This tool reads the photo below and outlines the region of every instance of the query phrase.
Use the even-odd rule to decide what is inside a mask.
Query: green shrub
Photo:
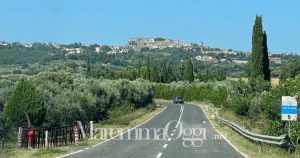
[[[216,82],[202,83],[204,82],[199,83],[177,82],[172,82],[174,83],[167,84],[159,83],[155,85],[155,96],[156,98],[167,99],[173,99],[177,96],[183,96],[185,101],[203,101],[208,99],[209,100],[218,107],[225,104],[226,102],[229,82]]]
[[[32,124],[36,125],[40,125],[43,122],[44,118],[44,109],[41,95],[39,90],[36,89],[32,82],[24,78],[18,82],[14,91],[7,102],[4,108],[4,115],[6,119],[7,123],[11,123],[15,125],[20,125],[24,122],[26,117],[24,116],[26,115],[28,116]]]
[[[97,121],[103,121],[109,118],[110,112],[114,109],[128,104],[135,109],[146,107],[152,102],[154,95],[154,86],[149,81],[141,80],[130,81],[125,79],[114,80],[87,78],[83,75],[73,74],[65,71],[49,72],[45,71],[31,77],[35,84],[41,92],[46,111],[46,115],[44,123],[44,126],[56,126],[70,124],[74,123],[74,121],[88,121],[92,120]]]

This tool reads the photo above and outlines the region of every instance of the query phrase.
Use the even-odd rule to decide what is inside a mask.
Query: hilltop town
[[[224,62],[233,62],[239,64],[247,64],[249,52],[232,50],[232,49],[223,50],[218,48],[212,48],[209,46],[203,44],[203,42],[200,44],[184,42],[179,41],[165,38],[130,38],[126,44],[121,46],[113,45],[86,44],[76,43],[67,45],[54,43],[53,42],[45,43],[30,43],[32,44],[24,43],[16,43],[18,42],[11,43],[3,41],[0,42],[0,47],[22,47],[30,49],[36,45],[42,45],[46,47],[50,47],[63,52],[67,56],[74,54],[80,54],[85,52],[88,48],[89,50],[93,49],[96,54],[103,54],[101,53],[110,54],[119,54],[133,52],[161,52],[168,51],[168,49],[179,49],[183,51],[192,52],[199,55],[192,57],[197,61]],[[277,64],[282,64],[282,57],[293,56],[293,54],[289,53],[275,53],[269,52],[269,56],[270,62]]]

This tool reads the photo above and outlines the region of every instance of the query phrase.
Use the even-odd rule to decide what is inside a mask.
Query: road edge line
[[[222,134],[213,124],[207,115],[205,111],[205,109],[204,111],[200,104],[199,103],[200,110],[201,109],[202,110],[205,115],[205,116],[209,121],[212,126],[215,130],[216,131],[220,134],[225,141],[232,146],[235,150],[246,158],[249,158],[246,154],[242,152],[236,147]]]

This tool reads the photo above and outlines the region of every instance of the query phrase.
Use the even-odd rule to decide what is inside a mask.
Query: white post
[[[93,139],[93,134],[94,130],[93,125],[93,121],[90,121],[90,139]]]
[[[86,135],[82,125],[81,121],[77,121],[78,124],[81,132],[82,134],[83,139],[87,138],[86,137]]]
[[[48,147],[49,147],[48,144],[48,130],[46,130],[45,133],[45,146]]]
[[[74,136],[75,140],[75,144],[78,144],[78,129],[76,125],[74,126],[73,127]]]
[[[23,131],[22,127],[19,127],[18,134],[18,147],[21,148],[22,144],[22,129]]]

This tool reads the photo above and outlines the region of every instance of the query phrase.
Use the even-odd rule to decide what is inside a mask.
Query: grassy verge
[[[214,127],[223,134],[226,138],[228,140],[241,152],[245,154],[247,157],[254,158],[299,158],[300,156],[300,152],[298,148],[294,153],[290,154],[284,149],[281,148],[273,145],[255,143],[245,138],[229,127],[221,124],[218,124],[211,113],[207,110],[205,105],[202,103],[197,102],[196,104],[200,106],[204,111],[207,115],[211,121]],[[252,126],[250,121],[246,119],[242,119],[227,111],[218,113],[223,117],[224,117],[229,120],[234,121],[241,123],[246,127],[248,126]],[[239,120],[241,121],[236,121]]]
[[[10,157],[19,158],[30,158],[35,157],[52,158],[60,156],[89,147],[104,141],[104,140],[85,139],[85,140],[80,141],[77,145],[73,144],[68,146],[59,147],[46,149],[45,148],[37,149],[23,149],[7,150],[0,152],[0,157],[6,158]],[[152,109],[146,108],[142,108],[129,113],[121,117],[120,119],[124,119],[124,118],[129,122],[125,124],[117,124],[115,121],[114,124],[100,124],[98,123],[94,124],[94,128],[120,128],[129,129],[134,127],[145,122],[146,121],[156,114],[163,110],[164,109],[160,106],[155,107],[157,108]],[[118,134],[119,134],[115,129],[113,135],[114,136]]]

